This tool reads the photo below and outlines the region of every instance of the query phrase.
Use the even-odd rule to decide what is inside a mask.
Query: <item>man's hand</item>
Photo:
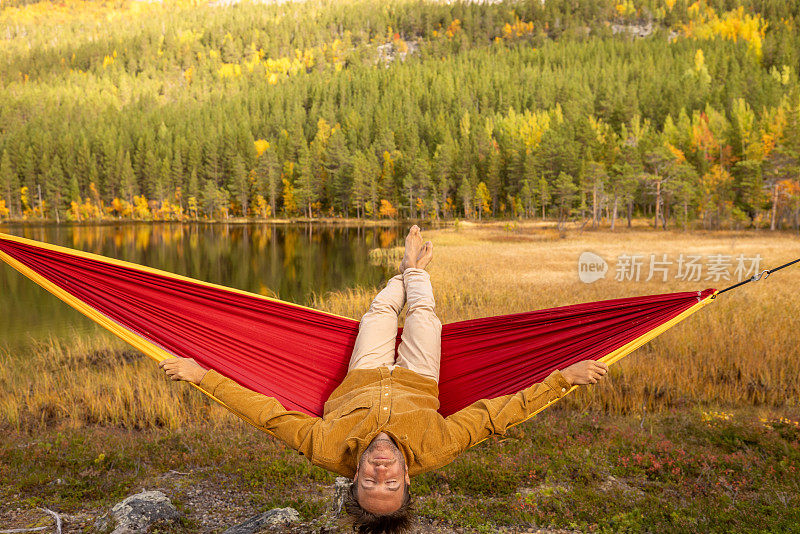
[[[561,371],[565,379],[573,385],[578,385],[595,384],[607,373],[608,367],[606,363],[593,360],[584,360],[568,367]]]
[[[208,370],[202,368],[193,358],[183,358],[177,357],[164,360],[159,363],[159,367],[165,371],[167,375],[171,380],[178,381],[182,380],[190,382],[194,384],[199,385]]]

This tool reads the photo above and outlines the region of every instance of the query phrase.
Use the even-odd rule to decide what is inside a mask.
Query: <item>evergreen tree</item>
[[[50,209],[55,218],[57,223],[60,223],[61,218],[60,213],[64,207],[64,196],[66,189],[66,180],[58,154],[56,154],[52,162],[50,162],[48,171],[45,182],[45,187],[46,195]]]
[[[81,192],[79,184],[78,177],[74,174],[69,178],[68,193],[68,199],[70,202],[81,203],[82,199],[81,196]]]
[[[175,150],[174,153],[171,165],[170,173],[171,177],[170,181],[172,185],[172,189],[181,188],[185,188],[185,180],[184,169],[180,150]]]
[[[248,215],[249,203],[249,199],[251,194],[249,181],[247,172],[244,165],[243,159],[237,154],[234,158],[233,166],[229,189],[239,205],[241,209],[241,213],[244,218]]]
[[[491,198],[491,212],[492,216],[497,216],[498,200],[501,196],[501,172],[502,160],[499,151],[492,145],[488,155],[486,178],[486,186]]]
[[[81,135],[75,159],[74,175],[76,176],[80,191],[88,191],[89,185],[95,177],[92,176],[91,166],[93,159],[88,141],[85,136]]]
[[[22,209],[32,209],[33,204],[30,199],[30,195],[34,194],[36,190],[37,177],[35,161],[35,156],[33,148],[29,146],[25,152],[22,160],[19,166],[20,186],[22,187],[26,187],[28,191],[28,198],[27,207],[23,204]]]
[[[300,148],[297,165],[298,171],[298,176],[295,182],[295,197],[299,207],[304,211],[307,217],[312,217],[312,204],[318,200],[318,192],[315,181],[312,166],[312,156],[307,146],[304,143]]]
[[[9,208],[12,217],[19,214],[21,211],[18,194],[19,184],[17,175],[12,165],[10,156],[7,149],[2,152],[0,159],[0,194]]]
[[[258,163],[257,175],[260,190],[266,197],[269,203],[271,212],[274,216],[277,212],[276,200],[280,194],[280,171],[276,153],[272,143],[259,158]]]
[[[336,127],[332,132],[330,136],[325,150],[324,161],[324,165],[328,176],[326,196],[333,207],[340,207],[343,212],[346,212],[347,201],[349,196],[348,169],[350,165],[350,155],[346,144],[346,140],[341,128]]]
[[[572,208],[578,189],[573,177],[562,171],[560,172],[553,185],[554,193],[557,203],[558,208],[557,213],[558,227],[563,230],[565,224],[572,214]]]
[[[469,218],[472,212],[472,193],[473,189],[470,183],[469,178],[465,177],[462,180],[458,188],[458,195],[462,205],[464,217]]]
[[[120,170],[120,191],[124,198],[131,204],[133,204],[133,198],[138,192],[133,168],[131,162],[130,152],[126,151],[124,154]]]
[[[356,213],[357,219],[365,216],[367,204],[369,203],[374,179],[368,157],[362,151],[358,151],[354,154],[353,161],[353,174],[352,199],[353,206],[356,208]]]

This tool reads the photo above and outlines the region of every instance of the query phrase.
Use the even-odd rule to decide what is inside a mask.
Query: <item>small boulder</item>
[[[640,489],[632,486],[623,481],[618,479],[614,476],[608,475],[604,481],[600,484],[599,489],[604,492],[620,492],[630,497],[644,497],[644,492]]]
[[[172,522],[179,519],[180,514],[170,500],[161,491],[143,491],[143,492],[130,496],[113,506],[110,512],[106,514],[97,521],[95,527],[99,531],[114,534],[138,534],[147,532],[152,524],[162,521]]]
[[[352,483],[352,480],[344,477],[337,477],[334,486],[334,497],[332,505],[332,511],[334,516],[339,514],[341,511],[348,492]]]
[[[299,522],[300,518],[299,513],[291,507],[285,508],[276,508],[250,518],[243,522],[224,531],[224,534],[255,534],[269,527]]]

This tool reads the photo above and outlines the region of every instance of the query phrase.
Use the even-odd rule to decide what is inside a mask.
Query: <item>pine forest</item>
[[[211,220],[293,218],[536,220],[615,228],[642,217],[654,228],[753,228],[798,230],[800,219],[800,4],[781,0],[547,0],[478,3],[364,0],[279,3],[93,0],[30,3],[11,0],[0,8],[0,220],[96,221],[105,220]]]

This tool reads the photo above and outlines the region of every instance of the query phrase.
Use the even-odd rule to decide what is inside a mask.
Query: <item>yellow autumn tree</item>
[[[271,207],[264,197],[260,194],[257,193],[254,198],[253,206],[255,211],[261,218],[266,219],[270,217],[271,213]]]
[[[151,214],[148,201],[144,195],[139,196],[134,196],[134,207],[133,212],[135,218],[143,220],[151,219]]]
[[[490,206],[491,196],[485,183],[482,180],[476,187],[473,201],[475,208],[478,212],[479,220],[481,220],[484,213],[489,214],[491,210]]]
[[[380,203],[379,213],[380,217],[386,217],[394,219],[397,215],[397,209],[389,201],[385,199],[381,199],[381,205]]]
[[[20,187],[20,198],[22,210],[23,218],[29,218],[32,212],[27,186]]]
[[[133,212],[133,207],[127,200],[121,199],[115,197],[112,201],[111,205],[109,209],[111,215],[114,215],[120,218],[126,218],[131,216]]]
[[[190,196],[187,200],[187,208],[193,219],[197,220],[198,216],[198,202],[196,196]]]
[[[269,142],[263,139],[255,140],[254,144],[257,155],[260,157],[270,146]]]
[[[288,214],[294,214],[297,210],[297,206],[295,198],[294,189],[293,185],[286,179],[284,177],[283,182],[283,193],[284,211]]]

